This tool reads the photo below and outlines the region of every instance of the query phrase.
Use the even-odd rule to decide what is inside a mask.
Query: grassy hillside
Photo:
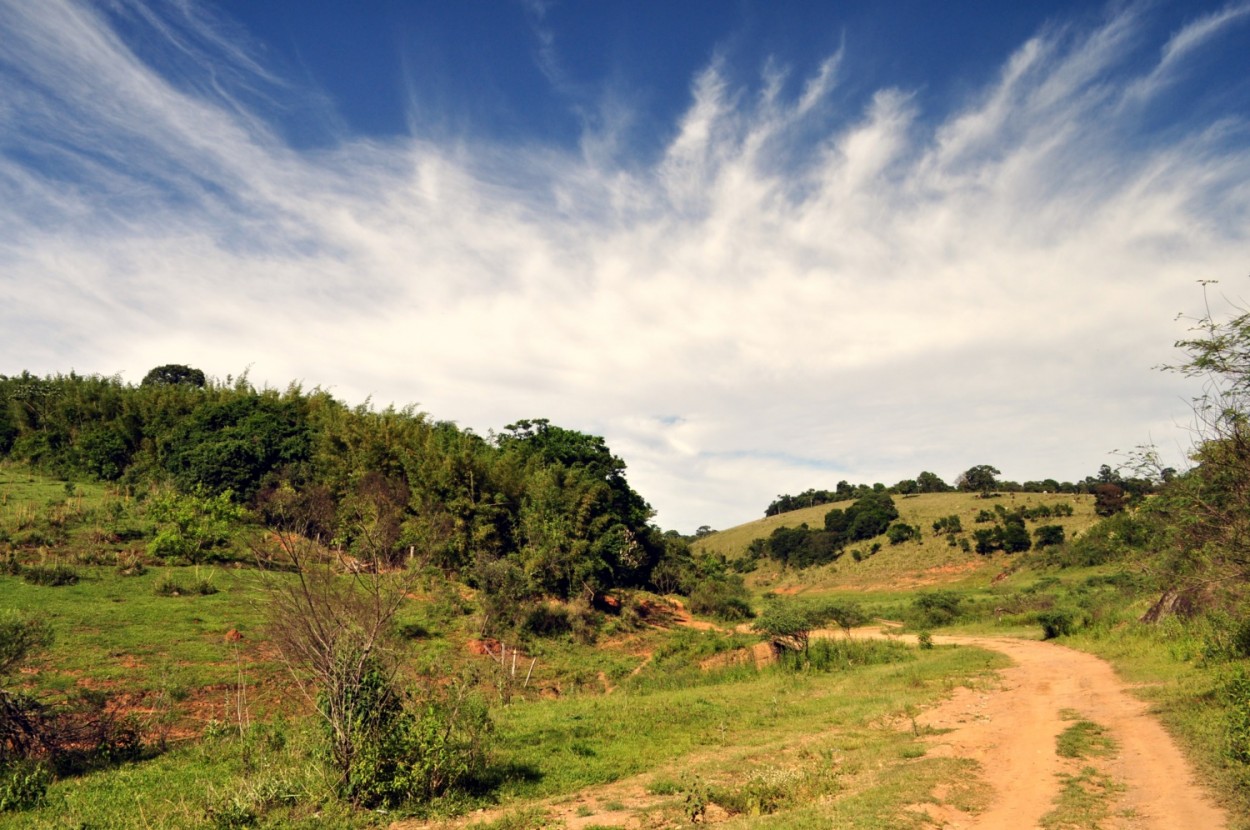
[[[53,640],[0,682],[0,692],[31,695],[49,706],[97,714],[136,731],[140,746],[115,748],[55,775],[42,798],[17,811],[0,808],[0,828],[125,827],[374,827],[407,816],[466,824],[472,812],[483,828],[583,827],[635,822],[652,828],[690,826],[694,819],[775,826],[924,827],[915,806],[935,799],[973,813],[990,796],[969,761],[929,756],[910,718],[961,684],[981,685],[1003,660],[975,649],[858,641],[814,650],[809,662],[755,663],[762,639],[745,623],[687,619],[671,599],[640,591],[620,593],[613,611],[551,601],[541,621],[514,628],[502,641],[482,635],[488,614],[500,612],[487,595],[430,567],[418,573],[392,624],[386,646],[413,696],[461,684],[486,705],[495,728],[486,764],[467,785],[437,799],[378,811],[350,803],[327,764],[325,728],[269,640],[271,586],[294,575],[257,571],[243,541],[272,530],[236,523],[208,560],[197,565],[152,555],[146,549],[160,523],[148,513],[149,493],[137,498],[120,486],[65,481],[13,464],[0,466],[0,612],[45,620]],[[896,498],[900,521],[923,528],[920,539],[891,546],[885,537],[854,543],[834,564],[798,571],[764,560],[747,576],[757,612],[775,597],[787,602],[854,601],[868,614],[902,620],[914,630],[948,629],[1038,638],[1041,619],[1058,614],[1072,626],[1062,640],[1112,659],[1154,705],[1228,803],[1238,810],[1250,801],[1245,765],[1229,761],[1230,708],[1225,691],[1237,677],[1227,626],[1208,620],[1152,626],[1136,622],[1159,590],[1147,568],[1125,559],[1082,568],[1057,568],[1037,554],[967,554],[931,528],[935,520],[956,514],[969,538],[981,511],[1071,503],[1074,515],[1028,523],[1062,525],[1068,540],[1095,535],[1092,497],[1030,494],[989,498],[949,493]],[[749,523],[699,540],[696,552],[738,560],[751,542],[782,526],[822,525],[827,505]],[[925,610],[917,598],[937,595],[950,607]],[[0,777],[0,801],[21,782]],[[74,576],[58,585],[47,574]]]
[[[793,593],[817,593],[831,590],[882,587],[911,588],[968,581],[977,582],[1001,572],[1019,555],[998,553],[989,556],[967,553],[948,544],[947,534],[933,532],[933,522],[949,515],[959,515],[963,530],[957,537],[970,538],[973,530],[986,525],[976,523],[977,514],[1000,504],[1007,510],[1043,505],[1070,504],[1074,510],[1072,517],[1057,517],[1029,523],[1030,530],[1043,523],[1063,526],[1067,539],[1075,539],[1097,522],[1092,495],[1013,493],[986,499],[975,493],[952,492],[893,497],[900,514],[899,520],[921,528],[922,538],[892,546],[883,534],[875,539],[850,545],[835,564],[802,570],[784,569],[764,559],[757,570],[748,576],[748,583],[762,591]],[[778,527],[823,527],[825,514],[832,508],[845,508],[848,502],[813,507],[767,517],[709,535],[693,543],[696,552],[722,556],[731,561],[741,558],[753,540],[767,537]],[[853,550],[870,551],[874,543],[881,546],[878,552],[857,562],[851,554]]]

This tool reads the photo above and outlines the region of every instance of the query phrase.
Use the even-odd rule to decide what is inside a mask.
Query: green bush
[[[377,668],[369,671],[346,702],[350,716],[346,724],[353,733],[353,752],[340,786],[342,795],[357,804],[370,807],[393,806],[433,799],[480,776],[485,769],[489,738],[493,728],[485,705],[467,683],[453,683],[414,697],[397,689],[390,678]]]
[[[557,637],[573,632],[573,621],[570,617],[568,610],[562,606],[556,606],[541,604],[531,609],[525,616],[521,625],[522,630],[529,634],[540,637]]]
[[[913,607],[923,626],[927,628],[936,627],[949,624],[955,620],[959,614],[961,599],[959,595],[949,591],[934,591],[918,593],[913,600]]]
[[[734,621],[753,618],[754,614],[749,604],[749,594],[741,577],[735,573],[722,576],[714,576],[703,579],[695,586],[690,595],[690,609],[693,613],[713,616],[721,620]]]
[[[1226,751],[1230,758],[1242,764],[1250,764],[1250,675],[1245,666],[1237,665],[1220,686],[1220,695],[1227,710],[1226,740],[1227,744]]]
[[[80,578],[78,572],[67,565],[57,564],[53,565],[42,565],[28,566],[22,570],[23,579],[29,583],[47,586],[63,586],[76,584]]]
[[[1071,634],[1075,628],[1075,617],[1071,611],[1063,609],[1054,609],[1041,612],[1036,617],[1043,630],[1043,639],[1050,639]]]
[[[0,813],[33,809],[43,804],[51,778],[51,773],[43,763],[29,761],[13,761],[0,766]]]

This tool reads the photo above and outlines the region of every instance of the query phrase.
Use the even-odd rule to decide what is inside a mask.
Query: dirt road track
[[[999,689],[977,691],[960,687],[951,699],[918,717],[919,724],[954,730],[932,738],[932,753],[976,759],[996,793],[990,808],[976,816],[942,815],[945,827],[984,830],[1024,830],[1039,827],[1042,817],[1052,809],[1060,790],[1059,773],[1075,771],[1072,762],[1056,754],[1056,737],[1072,723],[1060,713],[1069,709],[1107,729],[1118,744],[1118,753],[1095,764],[1125,788],[1112,810],[1113,818],[1102,827],[1151,830],[1220,830],[1227,826],[1227,818],[1194,781],[1191,769],[1170,736],[1102,659],[1052,643],[1009,638],[937,636],[934,642],[976,646],[1008,655],[1016,665],[1001,671]]]
[[[971,815],[942,802],[917,805],[911,808],[928,814],[931,825],[952,830],[1038,830],[1061,792],[1061,773],[1077,773],[1082,766],[1093,764],[1121,788],[1110,810],[1111,817],[1098,825],[1101,830],[1226,830],[1228,819],[1196,782],[1185,758],[1144,702],[1132,696],[1108,664],[1097,657],[1053,643],[1004,637],[934,636],[934,643],[973,646],[1006,654],[1015,665],[997,672],[997,678],[978,688],[958,687],[949,699],[917,716],[917,725],[941,730],[929,738],[929,755],[971,758],[980,764],[984,780],[995,790],[988,808]],[[652,806],[658,799],[648,795],[642,781],[649,776],[640,776],[546,803],[552,822],[572,830],[593,824],[638,827],[633,811]],[[1056,738],[1072,724],[1073,713],[1106,729],[1119,747],[1112,757],[1075,761],[1058,756]],[[609,798],[621,802],[627,811],[583,816],[576,808]],[[896,637],[889,626],[856,629],[854,637]],[[392,830],[432,827],[416,821],[393,823]],[[841,632],[813,632],[814,636],[843,636]],[[478,821],[497,816],[488,812],[474,817]]]

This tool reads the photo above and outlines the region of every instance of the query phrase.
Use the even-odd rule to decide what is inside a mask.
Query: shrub
[[[525,632],[538,637],[557,637],[570,633],[574,626],[567,609],[561,606],[555,606],[540,604],[531,609],[522,620],[521,628]]]
[[[749,604],[749,594],[741,577],[735,574],[716,577],[708,577],[702,580],[695,586],[690,595],[690,608],[693,613],[709,615],[727,621],[748,619],[754,616]]]
[[[392,681],[377,667],[369,671],[347,700],[349,708],[348,728],[354,732],[354,752],[341,785],[342,794],[354,802],[369,807],[399,805],[408,802],[429,800],[479,776],[485,769],[488,740],[493,728],[485,706],[465,682],[427,691],[415,698],[395,688]]]
[[[166,574],[159,579],[154,587],[155,594],[159,596],[180,596],[187,593],[186,588],[171,575]]]
[[[1229,757],[1239,763],[1250,764],[1250,674],[1244,666],[1238,665],[1222,683],[1220,689],[1220,694],[1227,709],[1226,738],[1226,751]]]
[[[1062,609],[1052,609],[1038,614],[1037,619],[1043,630],[1043,639],[1050,639],[1071,634],[1074,629],[1075,621],[1073,612]]]
[[[935,627],[948,624],[958,616],[961,599],[957,594],[947,591],[935,591],[918,593],[913,601],[913,606],[917,612],[923,624],[927,627]]]
[[[1046,547],[1063,544],[1065,540],[1065,535],[1064,528],[1059,525],[1046,525],[1035,528],[1034,535],[1036,543],[1036,547],[1040,549]]]
[[[896,522],[890,526],[887,532],[887,539],[891,545],[898,545],[918,537],[917,529],[903,522]]]
[[[68,565],[56,564],[30,566],[23,569],[22,576],[29,583],[47,586],[62,586],[76,584],[79,580],[79,573]]]
[[[43,763],[28,761],[14,761],[0,766],[0,813],[36,808],[43,803],[52,774]]]

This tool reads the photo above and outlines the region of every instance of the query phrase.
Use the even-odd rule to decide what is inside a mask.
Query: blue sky
[[[1178,465],[1184,458],[1192,383],[1158,371],[1204,301],[1197,280],[1213,278],[1216,309],[1243,301],[1250,248],[1250,3],[1233,3],[385,2],[0,2],[0,373],[78,371],[139,380],[152,365],[182,361],[222,378],[247,370],[255,383],[321,385],[349,403],[410,404],[483,433],[529,416],[606,436],[665,527],[728,526],[757,516],[776,494],[850,481],[896,481],[929,469],[950,480],[972,464],[993,463],[1012,479],[1084,477],[1121,450],[1152,441]]]

